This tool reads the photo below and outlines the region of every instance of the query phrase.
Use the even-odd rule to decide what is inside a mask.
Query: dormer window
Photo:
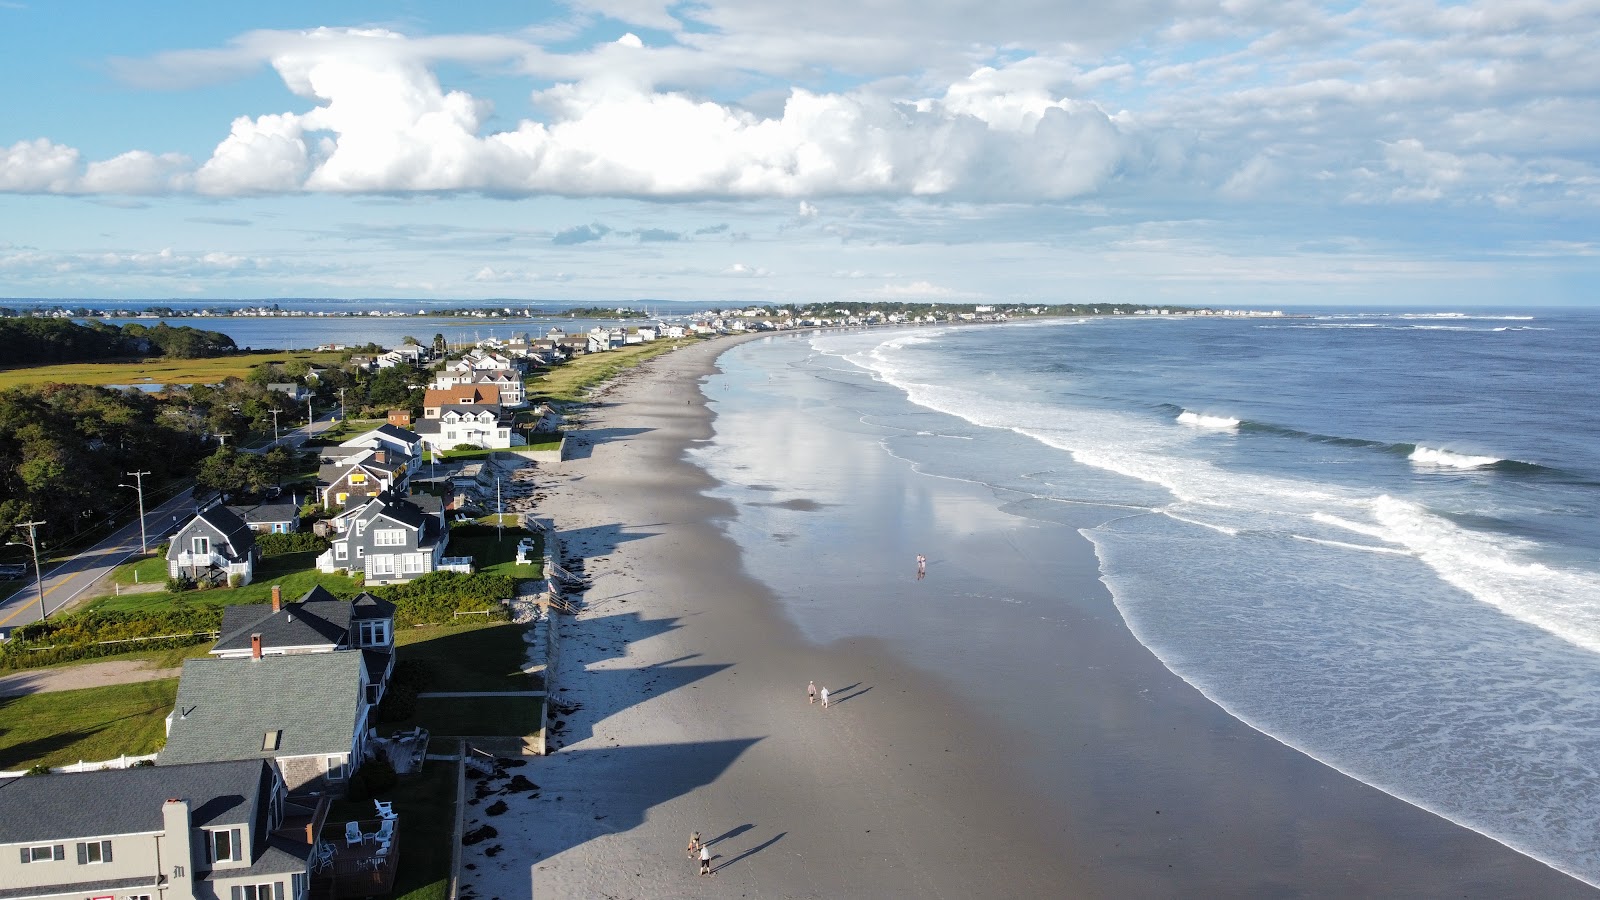
[[[265,751],[275,751],[280,750],[283,732],[281,729],[265,731],[262,750]]]
[[[210,831],[208,846],[212,862],[238,861],[243,859],[241,835],[241,829],[234,828]]]
[[[361,621],[359,628],[359,636],[361,647],[380,647],[389,645],[389,621],[385,619]]]

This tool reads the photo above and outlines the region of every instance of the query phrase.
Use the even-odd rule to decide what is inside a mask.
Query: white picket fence
[[[125,769],[142,762],[154,762],[158,754],[134,756],[123,755],[116,759],[94,762],[81,761],[75,764],[52,768],[50,773],[74,773],[112,769]],[[28,770],[0,771],[0,778],[13,778],[28,775]]]

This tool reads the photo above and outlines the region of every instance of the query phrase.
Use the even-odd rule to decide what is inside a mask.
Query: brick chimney
[[[281,612],[282,604],[281,586],[275,585],[271,588],[271,609],[273,613]]]
[[[262,656],[262,635],[258,633],[251,634],[251,653],[252,659],[260,660]]]
[[[386,450],[376,450],[374,453],[374,458],[375,462],[382,464],[386,463],[386,458],[387,454]]]

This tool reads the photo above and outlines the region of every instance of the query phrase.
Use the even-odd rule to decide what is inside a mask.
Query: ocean
[[[1536,309],[1506,313],[1342,312],[1270,319],[1121,317],[774,337],[730,349],[705,388],[717,416],[714,437],[692,453],[737,511],[725,524],[752,574],[770,585],[811,640],[871,637],[914,664],[951,676],[964,696],[1012,722],[1025,765],[1048,791],[1070,718],[1050,702],[1062,608],[1080,603],[1052,573],[1067,531],[1092,541],[1101,577],[1129,630],[1162,664],[1240,721],[1362,782],[1477,831],[1596,886],[1600,879],[1600,556],[1600,417],[1593,413],[1600,373],[1600,314]],[[889,582],[910,577],[915,553],[929,556],[928,593],[908,602]]]

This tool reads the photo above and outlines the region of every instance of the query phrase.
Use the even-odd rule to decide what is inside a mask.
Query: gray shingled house
[[[87,897],[126,900],[306,900],[315,817],[289,803],[277,768],[268,760],[241,760],[190,765],[147,767],[12,779],[0,785],[0,896],[8,900],[80,900]]]
[[[367,582],[377,584],[408,581],[439,569],[449,536],[442,517],[442,508],[437,512],[428,512],[416,503],[383,493],[358,508],[351,509],[333,521],[340,532],[331,539],[331,548],[318,557],[317,564],[320,571],[333,572],[341,569],[363,573]],[[439,506],[434,498],[429,506]]]
[[[350,601],[341,600],[320,586],[314,587],[295,602],[283,604],[279,586],[273,586],[271,604],[234,605],[225,608],[218,641],[210,651],[210,655],[226,659],[241,659],[251,657],[258,637],[262,655],[298,655],[359,649],[365,662],[367,704],[376,705],[382,701],[394,665],[394,604],[365,592]]]
[[[167,742],[157,759],[158,766],[236,759],[275,759],[291,794],[342,793],[364,757],[370,713],[366,653],[358,649],[290,655],[262,653],[262,634],[251,634],[252,654],[243,658],[205,658],[184,661],[175,708],[167,718]]]
[[[258,553],[253,532],[240,517],[223,506],[217,505],[201,511],[173,535],[167,554],[169,577],[186,577],[198,581],[204,579],[223,584],[232,576],[239,575],[242,584],[248,584],[253,576],[253,566]]]

